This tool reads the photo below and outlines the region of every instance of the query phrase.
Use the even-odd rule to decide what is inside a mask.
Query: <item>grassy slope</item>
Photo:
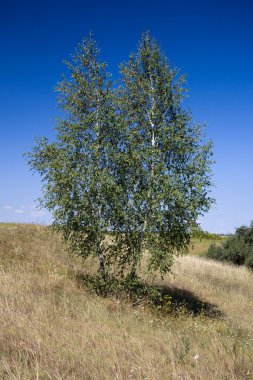
[[[197,238],[193,238],[192,241],[189,251],[190,255],[201,256],[205,253],[211,244],[219,245],[222,244],[223,241],[227,239],[226,237],[223,237],[219,239],[209,239],[203,238],[199,239]]]
[[[165,318],[160,317],[144,307],[133,307],[126,302],[99,298],[80,287],[67,273],[80,270],[83,264],[77,257],[69,258],[62,249],[59,237],[50,233],[43,227],[29,226],[1,225],[0,233],[0,379],[123,379],[186,379],[229,379],[253,379],[253,276],[248,270],[206,260],[196,256],[188,256],[179,258],[174,266],[175,277],[169,275],[161,284],[169,288],[169,292],[175,300],[183,301],[186,306],[177,316],[170,314]],[[209,317],[197,307],[203,300],[203,310],[217,309],[222,316]]]

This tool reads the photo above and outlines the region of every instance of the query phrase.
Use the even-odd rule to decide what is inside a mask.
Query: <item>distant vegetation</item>
[[[226,236],[214,233],[210,233],[206,231],[204,231],[200,229],[197,230],[191,234],[191,237],[194,238],[202,239],[215,240],[224,240],[225,237],[226,239]]]
[[[209,248],[206,255],[210,258],[222,261],[226,261],[238,265],[245,265],[251,269],[253,269],[253,222],[249,227],[245,226],[242,226],[236,229],[235,235],[228,237],[225,242],[218,246],[217,244],[212,244]]]

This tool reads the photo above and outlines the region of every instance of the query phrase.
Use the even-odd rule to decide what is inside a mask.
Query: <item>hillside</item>
[[[0,342],[0,379],[52,379],[56,380],[81,379],[100,379],[104,380],[119,379],[166,380],[253,379],[253,275],[244,267],[239,268],[207,260],[192,254],[177,259],[173,269],[174,275],[167,276],[160,284],[172,298],[175,308],[165,316],[142,305],[134,306],[125,300],[101,298],[93,294],[78,283],[74,274],[83,270],[84,266],[78,257],[70,257],[64,252],[59,235],[49,232],[45,227],[1,224],[0,229],[0,309],[1,319]]]

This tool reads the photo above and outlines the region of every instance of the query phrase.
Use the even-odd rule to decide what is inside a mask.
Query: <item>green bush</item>
[[[236,265],[245,265],[253,270],[253,223],[251,223],[250,227],[242,226],[236,229],[235,235],[230,237],[223,243],[219,246],[212,244],[209,248],[206,255],[210,258],[222,261],[230,262]]]

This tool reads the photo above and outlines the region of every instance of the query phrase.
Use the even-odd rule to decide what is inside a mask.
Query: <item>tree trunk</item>
[[[98,258],[99,264],[99,272],[103,280],[104,278],[105,280],[106,275],[105,266],[105,260],[100,247],[100,243],[97,245],[96,254]]]

